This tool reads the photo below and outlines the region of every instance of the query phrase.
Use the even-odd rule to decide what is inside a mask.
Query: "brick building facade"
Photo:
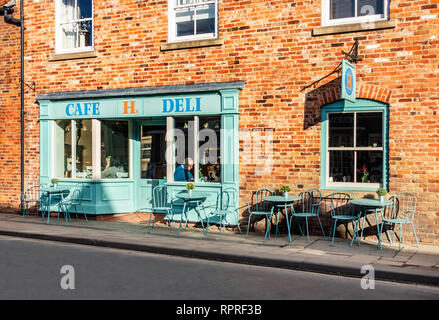
[[[358,39],[357,99],[376,101],[388,105],[388,121],[387,180],[389,193],[408,192],[416,194],[418,203],[415,219],[416,231],[421,242],[439,243],[439,167],[439,115],[438,111],[439,55],[439,0],[412,1],[400,0],[391,1],[387,19],[367,24],[322,25],[322,0],[293,1],[289,0],[253,1],[218,0],[218,21],[217,36],[209,39],[170,43],[168,37],[168,1],[147,1],[129,0],[93,1],[94,44],[92,50],[79,53],[56,53],[55,1],[37,0],[25,2],[25,80],[26,84],[25,109],[25,181],[40,179],[40,140],[38,95],[56,93],[244,81],[244,85],[239,94],[239,129],[243,132],[268,132],[273,142],[272,170],[265,172],[265,159],[246,158],[247,142],[242,135],[239,141],[239,192],[241,203],[250,198],[252,191],[262,187],[278,189],[281,184],[290,184],[295,194],[307,188],[322,188],[322,122],[322,108],[340,100],[340,73],[333,71]],[[0,200],[2,207],[16,209],[19,205],[19,142],[19,28],[0,22],[2,40],[0,63],[3,71],[1,81]],[[355,190],[357,195],[375,193],[368,190]],[[325,188],[324,194],[329,194],[331,188]]]

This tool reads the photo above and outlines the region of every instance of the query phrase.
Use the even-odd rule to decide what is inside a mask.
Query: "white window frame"
[[[118,181],[125,181],[133,178],[133,150],[132,125],[132,121],[123,119],[92,119],[92,131],[93,129],[92,138],[92,178],[90,179],[76,178],[76,161],[72,161],[72,178],[56,177],[55,157],[56,151],[55,134],[56,120],[53,121],[52,132],[52,163],[54,164],[52,168],[52,176],[64,180],[77,180],[85,182],[96,180],[109,181],[113,180]],[[111,120],[124,121],[128,123],[128,154],[129,160],[128,177],[124,178],[101,178],[101,123],[106,120]],[[76,159],[76,120],[88,120],[86,119],[65,119],[71,121],[72,134],[71,137],[72,159]]]
[[[91,0],[92,10],[91,18],[80,19],[76,19],[63,21],[61,16],[62,8],[61,9],[62,0],[56,0],[55,5],[55,53],[58,54],[85,52],[94,51],[94,0]],[[92,46],[80,47],[66,49],[62,47],[63,39],[62,29],[61,25],[67,23],[81,22],[82,21],[91,21],[92,26],[91,45]],[[77,5],[77,0],[75,0],[75,8]]]
[[[215,8],[215,31],[212,33],[196,35],[184,36],[176,36],[176,26],[175,15],[177,8],[176,4],[178,0],[168,0],[168,43],[177,42],[198,40],[211,39],[218,38],[218,4],[219,0],[193,0],[194,3],[185,5],[178,6],[178,8],[189,8],[194,7],[205,6],[210,4],[214,4]],[[194,32],[196,32],[196,14],[195,12],[194,27]]]
[[[326,187],[330,188],[331,187],[356,188],[360,187],[363,188],[377,189],[383,186],[385,176],[383,171],[382,175],[383,183],[374,183],[352,182],[329,182],[330,170],[330,157],[329,155],[330,151],[354,151],[354,180],[356,177],[357,160],[356,151],[381,151],[383,154],[383,162],[385,158],[384,139],[385,122],[384,124],[385,115],[384,111],[370,110],[371,111],[360,110],[358,111],[328,111],[327,113],[328,125],[326,129],[326,178]],[[382,115],[382,142],[381,147],[356,147],[357,141],[356,142],[357,131],[356,133],[357,123],[356,119],[358,113],[375,113],[380,112]],[[329,115],[332,114],[354,114],[353,139],[353,143],[354,147],[329,147],[329,139],[330,141],[329,131],[330,127],[329,122]]]
[[[321,22],[322,26],[329,26],[347,24],[361,23],[365,23],[383,20],[389,20],[389,0],[384,0],[384,14],[380,14],[361,16],[347,18],[337,19],[330,19],[330,0],[322,0],[321,4],[322,6],[321,10],[322,10]],[[357,1],[359,0],[355,0],[355,8],[357,8]],[[355,11],[357,15],[357,11],[355,10]]]

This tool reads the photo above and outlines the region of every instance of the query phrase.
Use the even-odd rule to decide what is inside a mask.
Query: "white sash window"
[[[56,0],[56,53],[69,53],[74,52],[89,51],[93,49],[93,0]]]
[[[366,23],[375,21],[388,19],[389,15],[388,13],[389,9],[389,0],[322,0],[322,26],[334,25],[354,23]]]
[[[169,42],[184,41],[196,40],[203,39],[216,38],[218,33],[218,0],[169,0],[169,12],[168,16],[169,28]]]

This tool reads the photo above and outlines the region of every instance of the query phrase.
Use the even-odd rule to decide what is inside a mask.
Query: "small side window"
[[[93,0],[56,0],[56,54],[90,51],[93,50]]]
[[[218,0],[169,0],[169,36],[168,38],[169,42],[198,40],[216,38],[218,33]]]
[[[322,0],[322,25],[332,25],[367,22],[382,20],[388,19],[389,0]]]

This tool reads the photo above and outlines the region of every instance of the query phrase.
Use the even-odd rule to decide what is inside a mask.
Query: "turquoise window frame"
[[[369,186],[362,187],[360,182],[357,186],[348,186],[344,185],[336,186],[333,185],[327,186],[327,152],[328,148],[327,144],[328,122],[328,113],[333,112],[345,112],[378,111],[383,112],[383,183],[382,187],[388,190],[389,180],[389,155],[388,157],[389,145],[388,141],[389,133],[389,108],[387,104],[377,101],[362,99],[356,99],[355,103],[346,100],[342,100],[323,106],[321,112],[321,164],[320,185],[321,189],[340,190],[367,191],[376,191],[376,189]]]

